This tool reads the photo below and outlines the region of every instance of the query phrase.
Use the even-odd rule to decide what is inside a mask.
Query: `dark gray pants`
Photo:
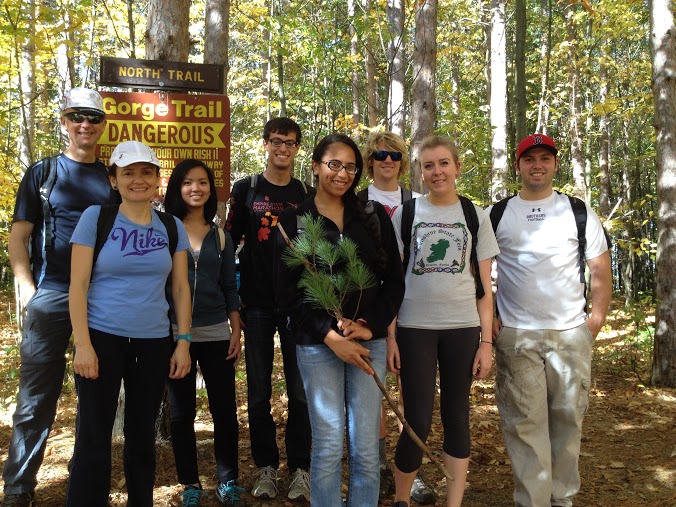
[[[40,288],[28,303],[22,344],[20,350],[21,361],[20,372],[20,381],[16,408],[13,418],[13,428],[7,460],[4,467],[3,476],[5,494],[33,493],[37,483],[37,474],[43,460],[48,436],[55,417],[57,403],[62,387],[66,363],[65,356],[72,330],[69,314],[67,293]]]

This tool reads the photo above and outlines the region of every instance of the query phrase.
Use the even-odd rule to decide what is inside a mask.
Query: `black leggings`
[[[469,412],[469,394],[472,382],[472,368],[480,337],[480,327],[443,330],[414,329],[397,327],[397,338],[401,359],[401,380],[406,419],[422,441],[426,441],[431,427],[436,385],[436,368],[438,362],[441,389],[440,410],[444,433],[443,451],[454,458],[468,458],[470,453]],[[401,434],[396,448],[395,459],[396,468],[405,473],[415,472],[422,463],[422,452],[405,431]]]

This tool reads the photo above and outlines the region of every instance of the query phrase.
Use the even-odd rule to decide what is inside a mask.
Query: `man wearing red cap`
[[[500,412],[503,435],[511,461],[515,485],[514,500],[518,507],[569,507],[580,486],[578,464],[583,416],[588,406],[593,341],[605,322],[611,295],[610,258],[603,228],[595,212],[580,201],[579,205],[586,209],[585,243],[580,247],[577,223],[570,198],[553,190],[552,182],[559,165],[555,141],[546,135],[534,134],[522,140],[517,148],[515,168],[522,180],[522,188],[518,195],[491,208],[491,217],[500,249],[497,259],[497,315],[493,325],[497,370],[497,404]],[[587,315],[584,277],[581,272],[585,262],[591,272],[592,310]],[[496,212],[501,207],[502,217]]]
[[[69,315],[68,300],[70,269],[70,238],[82,212],[92,204],[114,204],[116,199],[108,179],[106,167],[96,157],[96,146],[106,126],[102,97],[95,91],[83,88],[72,88],[64,94],[61,110],[61,129],[70,138],[67,148],[58,156],[37,162],[27,170],[18,189],[9,243],[10,261],[26,311],[21,349],[20,382],[7,461],[4,467],[4,507],[23,507],[32,506],[38,471],[43,459],[48,435],[55,417],[57,403],[63,381],[66,363],[65,354],[72,331]]]

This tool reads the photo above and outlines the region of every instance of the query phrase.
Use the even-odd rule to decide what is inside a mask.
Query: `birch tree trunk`
[[[515,86],[516,108],[516,143],[527,136],[527,123],[526,116],[528,104],[527,105],[526,84],[526,63],[525,54],[527,22],[526,0],[516,0],[515,7],[516,28],[515,35]]]
[[[673,5],[671,0],[651,0],[650,9],[653,92],[655,112],[658,211],[657,223],[658,233],[656,266],[657,270],[657,310],[655,332],[652,380],[655,384],[672,387],[676,387],[676,285],[674,281],[676,277],[676,71],[675,29],[673,14]]]
[[[507,70],[506,47],[506,26],[505,22],[506,6],[506,0],[491,0],[490,67],[491,71],[490,90],[490,117],[492,132],[492,142],[491,140],[493,173],[491,188],[491,197],[494,202],[506,197],[506,191],[509,179],[509,167],[507,153]]]
[[[391,38],[388,48],[389,64],[389,70],[388,74],[390,78],[388,97],[388,108],[387,113],[389,130],[404,138],[405,134],[405,75],[404,52],[404,5],[403,0],[387,0],[387,15]]]
[[[368,126],[372,128],[378,124],[379,112],[379,104],[376,75],[377,71],[376,66],[376,60],[374,54],[373,42],[370,30],[366,29],[364,36],[365,68],[366,72],[367,88],[368,122]],[[365,27],[369,26],[370,22],[368,18],[368,14],[371,9],[371,0],[363,0],[363,7],[365,19]]]
[[[578,66],[578,43],[577,39],[578,33],[575,15],[577,8],[572,1],[566,8],[566,39],[569,49],[568,72],[569,104],[569,129],[571,161],[575,189],[573,193],[584,200],[586,192],[585,171],[585,164],[581,129],[580,106],[580,74]]]
[[[436,45],[437,19],[437,0],[422,0],[416,13],[415,38],[413,60],[412,109],[411,158],[411,189],[418,192],[423,192],[421,173],[419,169],[419,146],[422,140],[433,133],[436,109],[435,99]]]

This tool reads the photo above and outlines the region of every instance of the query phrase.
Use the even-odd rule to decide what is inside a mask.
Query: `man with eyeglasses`
[[[96,158],[96,148],[106,126],[102,97],[95,91],[83,88],[72,88],[64,94],[61,110],[61,130],[70,140],[62,154],[35,163],[26,172],[17,191],[13,220],[9,241],[9,254],[20,297],[26,308],[23,337],[20,349],[21,362],[19,388],[8,457],[4,467],[4,507],[24,507],[33,505],[38,470],[43,460],[48,435],[55,417],[57,403],[63,381],[66,363],[65,356],[72,330],[69,316],[68,295],[70,276],[70,237],[83,211],[93,204],[113,204],[117,201],[104,164]]]
[[[304,498],[309,501],[309,476],[311,435],[305,395],[297,364],[294,339],[288,325],[287,316],[276,306],[273,288],[273,266],[275,262],[273,239],[278,217],[283,209],[297,204],[314,194],[314,190],[293,176],[294,161],[301,143],[301,130],[297,123],[284,117],[270,120],[264,127],[263,146],[267,154],[267,166],[261,174],[247,177],[235,182],[231,193],[229,214],[225,224],[236,246],[244,238],[244,245],[240,253],[240,295],[243,307],[241,312],[245,339],[249,423],[252,457],[256,468],[251,494],[258,498],[275,498],[278,492],[277,473],[280,462],[276,438],[276,424],[271,414],[272,376],[275,332],[279,333],[288,401],[288,415],[285,438],[289,478],[288,498],[293,500]]]

